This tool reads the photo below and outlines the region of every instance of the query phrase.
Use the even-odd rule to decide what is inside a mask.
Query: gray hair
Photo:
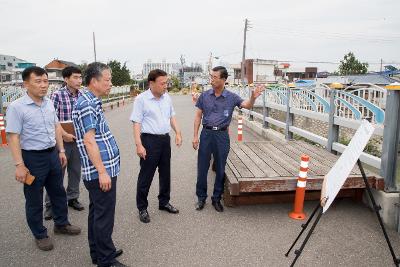
[[[98,79],[102,77],[102,72],[105,70],[111,70],[109,66],[103,63],[99,62],[94,62],[90,64],[89,64],[85,72],[85,82],[86,86],[88,86],[93,78]]]

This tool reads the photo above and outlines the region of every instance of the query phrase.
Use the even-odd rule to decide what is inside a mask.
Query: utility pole
[[[383,66],[383,61],[381,58],[380,65],[380,72],[382,72]]]
[[[244,32],[243,48],[242,57],[241,72],[241,76],[242,84],[244,84],[245,78],[244,70],[245,68],[245,61],[246,43],[246,37],[248,29],[251,28],[249,24],[249,21],[246,17],[245,21]]]
[[[185,59],[183,55],[181,55],[180,58],[182,72],[181,75],[181,85],[183,88],[184,84],[184,69]]]
[[[208,72],[210,75],[212,68],[212,52],[210,52],[210,54],[208,64]]]
[[[93,40],[94,54],[94,58],[95,62],[97,62],[96,51],[95,35],[95,34],[93,31]]]

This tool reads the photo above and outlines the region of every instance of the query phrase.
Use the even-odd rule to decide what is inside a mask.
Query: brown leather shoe
[[[56,234],[73,235],[79,235],[81,232],[81,228],[76,226],[70,225],[72,224],[66,224],[68,225],[60,226],[54,226],[54,233]]]
[[[43,251],[49,251],[53,249],[54,248],[53,243],[50,237],[45,237],[47,238],[39,239],[35,239],[36,244],[39,249]]]

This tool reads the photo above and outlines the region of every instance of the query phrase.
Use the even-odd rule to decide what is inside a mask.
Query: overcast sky
[[[332,1],[310,0],[265,1],[239,0],[210,0],[186,1],[170,0],[166,1],[90,0],[24,0],[0,0],[1,33],[0,38],[0,54],[13,55],[42,66],[57,58],[78,63],[94,61],[92,38],[93,30],[96,35],[97,58],[101,61],[116,59],[122,62],[126,61],[129,68],[136,73],[141,71],[143,63],[149,59],[155,62],[165,59],[169,62],[179,62],[180,54],[184,55],[187,63],[194,62],[205,63],[211,52],[225,62],[240,63],[243,38],[244,19],[248,18],[253,26],[248,33],[248,46],[246,58],[273,59],[283,61],[291,61],[292,66],[318,66],[320,71],[338,69],[336,64],[319,64],[311,62],[339,62],[347,52],[353,51],[358,59],[364,62],[379,63],[382,58],[384,62],[395,62],[400,68],[400,0],[336,0]],[[379,70],[380,64],[370,64],[370,70]]]

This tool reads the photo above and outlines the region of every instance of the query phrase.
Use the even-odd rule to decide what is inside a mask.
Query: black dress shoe
[[[118,261],[114,262],[114,263],[109,266],[111,267],[128,267],[128,265],[126,265]]]
[[[168,212],[171,213],[175,214],[179,213],[179,210],[174,207],[169,203],[164,206],[159,206],[159,210],[163,210]]]
[[[123,254],[123,250],[121,249],[117,249],[115,253],[115,258],[116,258],[122,255]],[[97,259],[92,259],[92,263],[95,265],[97,265]]]
[[[73,208],[75,210],[80,211],[84,210],[84,208],[82,204],[76,199],[72,199],[68,201],[68,206]]]
[[[47,220],[51,220],[53,218],[53,214],[52,211],[51,206],[46,206],[44,214],[44,219]]]
[[[205,206],[205,201],[199,200],[196,204],[196,210],[202,210]]]
[[[145,209],[146,210],[139,211],[139,217],[141,222],[145,223],[149,223],[150,221],[150,217],[147,210]]]
[[[212,205],[214,206],[215,210],[219,212],[223,212],[224,209],[220,201],[219,200],[217,201],[212,201]]]

